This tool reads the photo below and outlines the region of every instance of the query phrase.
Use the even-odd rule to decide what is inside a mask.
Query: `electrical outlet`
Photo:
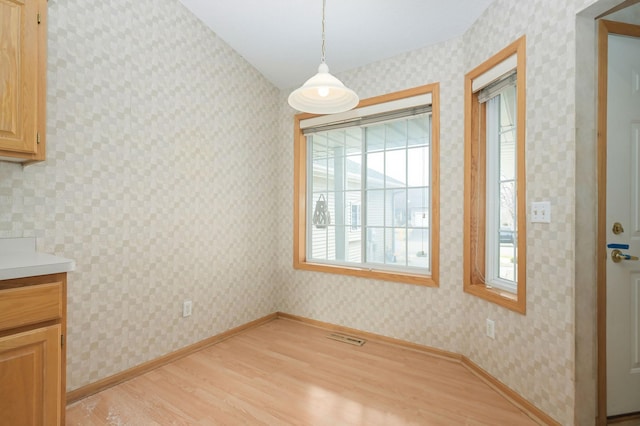
[[[531,215],[530,219],[533,224],[535,222],[540,223],[551,223],[550,212],[551,214],[550,205],[550,201],[543,201],[541,202],[531,202]]]
[[[489,338],[494,339],[495,339],[495,321],[490,319],[486,319],[486,334]]]
[[[183,303],[182,317],[187,317],[192,315],[192,301],[190,300],[185,300]]]

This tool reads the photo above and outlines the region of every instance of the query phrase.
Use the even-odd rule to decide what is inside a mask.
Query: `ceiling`
[[[331,72],[335,74],[402,53],[459,36],[477,19],[493,0],[327,0],[325,15],[326,53],[326,62]],[[276,86],[282,89],[297,87],[316,73],[321,59],[322,29],[322,0],[179,0],[219,36]]]

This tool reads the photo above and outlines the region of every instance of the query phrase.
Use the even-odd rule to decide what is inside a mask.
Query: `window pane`
[[[359,128],[349,128],[345,130],[345,139],[346,155],[356,155],[360,156],[362,152],[362,130]]]
[[[313,176],[312,187],[314,191],[324,191],[328,188],[329,176],[328,177],[329,171],[326,157],[322,159],[314,160],[313,163]]]
[[[326,227],[327,235],[327,260],[337,260],[336,253],[336,239],[335,228],[332,224]]]
[[[421,268],[427,272],[430,259],[429,248],[431,233],[428,224],[430,216],[429,192],[430,154],[430,113],[419,117],[412,117],[370,125],[338,128],[307,135],[309,158],[307,162],[307,222],[306,259],[330,263],[343,264],[378,265],[371,269],[384,270],[384,265],[390,265],[393,273],[404,272],[402,268]],[[419,219],[414,225],[412,215]]]
[[[350,246],[349,233],[350,235],[350,226],[340,226],[336,225],[333,229],[334,230],[335,252],[335,259],[344,262],[349,260]]]
[[[328,194],[330,219],[330,224],[338,226],[343,226],[346,224],[345,213],[346,204],[345,201],[345,192],[341,191],[340,192],[330,193]]]
[[[336,193],[328,192],[326,195],[326,209],[328,212],[328,220],[327,225],[335,225],[336,221]]]
[[[361,228],[362,223],[361,198],[360,191],[350,191],[345,193],[345,200],[347,223],[353,230]]]
[[[500,143],[500,176],[502,180],[513,180],[516,176],[516,161],[515,138],[515,127],[505,131],[501,134]]]
[[[408,150],[407,158],[408,160],[408,186],[429,186],[429,147],[420,147],[418,148],[412,148]]]
[[[345,139],[345,130],[339,129],[341,130],[334,130],[327,132],[327,141],[328,145],[327,148],[328,156],[343,155],[342,152],[344,151]]]
[[[407,231],[405,228],[387,228],[387,254],[386,263],[399,265],[400,266],[407,266],[407,251],[406,253],[407,243],[406,239]]]
[[[516,149],[515,136],[515,86],[504,89],[486,102],[486,136],[487,162],[486,166],[487,210],[487,246],[486,250],[487,280],[492,286],[508,291],[516,291],[516,276],[517,258],[515,254],[516,246],[516,227],[517,223],[516,212]]]
[[[384,188],[384,152],[377,152],[375,153],[371,153],[367,155],[367,188]]]
[[[385,129],[384,125],[378,125],[376,126],[371,126],[366,128],[366,151],[371,152],[384,149],[385,143]]]
[[[334,181],[333,186],[329,186],[329,190],[334,190],[336,191],[343,190],[345,186],[346,180],[345,162],[346,158],[340,155],[337,151],[334,157],[329,157],[329,165],[330,169],[332,169]]]
[[[351,155],[346,158],[346,163],[345,167],[346,173],[346,189],[361,189],[362,183],[362,174],[361,155]]]
[[[430,264],[430,254],[429,231],[428,229],[408,229],[408,252],[407,256],[408,266],[429,268]]]
[[[351,226],[346,229],[347,241],[346,260],[350,262],[362,262],[362,234],[360,225],[354,228],[352,224]],[[354,205],[354,215],[358,214],[360,210],[358,205]]]
[[[386,142],[385,146],[387,150],[400,147],[406,147],[407,141],[407,124],[406,120],[401,120],[385,124],[386,135],[385,133]]]
[[[406,186],[406,150],[400,150],[386,151],[386,188],[397,187],[402,187]]]
[[[313,159],[321,158],[325,158],[327,155],[327,133],[319,133],[312,135],[308,136],[308,140],[311,144],[311,151]]]
[[[516,188],[514,180],[500,183],[500,198],[499,221],[501,230],[508,230],[513,234],[516,227]]]
[[[385,224],[387,226],[406,226],[406,189],[397,190],[399,189],[394,189],[385,191],[386,196],[385,205],[386,205]]]
[[[408,146],[423,145],[429,145],[430,129],[430,124],[429,115],[423,115],[425,116],[418,117],[408,120]]]
[[[428,188],[410,188],[408,191],[408,200],[407,204],[408,210],[408,227],[429,227],[429,223],[430,217],[429,213],[430,207],[429,192]]]
[[[327,232],[327,228],[318,228],[314,225],[311,229],[311,236],[312,240],[311,247],[312,248],[311,255],[312,259],[327,260],[328,241]]]
[[[500,250],[499,267],[499,278],[510,281],[516,281],[516,249],[512,243],[506,244],[501,244]]]
[[[366,238],[367,236],[366,250],[366,254],[368,262],[375,263],[384,263],[385,254],[384,245],[384,228],[373,228],[367,228]]]
[[[384,224],[385,205],[384,202],[384,191],[380,190],[376,190],[372,191],[367,191],[367,198],[366,221],[369,226],[383,226]]]

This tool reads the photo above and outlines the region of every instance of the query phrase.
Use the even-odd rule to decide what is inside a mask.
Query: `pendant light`
[[[300,111],[317,114],[328,114],[344,112],[354,108],[359,103],[359,99],[356,93],[352,90],[348,88],[338,79],[329,73],[329,69],[325,61],[325,14],[326,0],[323,0],[322,19],[322,52],[321,63],[318,69],[318,73],[309,79],[299,88],[292,92],[288,98],[288,102],[291,107]]]

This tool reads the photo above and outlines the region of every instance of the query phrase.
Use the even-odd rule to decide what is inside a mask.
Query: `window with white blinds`
[[[526,306],[525,156],[525,54],[526,40],[524,36],[519,39],[465,75],[465,200],[463,283],[466,292],[524,314]]]
[[[437,158],[439,152],[437,129],[437,85],[429,85],[410,91],[401,92],[396,99],[389,94],[378,102],[372,101],[360,111],[349,112],[350,117],[338,115],[307,118],[298,117],[296,144],[300,144],[297,158],[300,188],[297,194],[296,267],[428,285],[437,285],[437,253],[438,219]],[[386,109],[384,99],[390,99],[389,104]]]

